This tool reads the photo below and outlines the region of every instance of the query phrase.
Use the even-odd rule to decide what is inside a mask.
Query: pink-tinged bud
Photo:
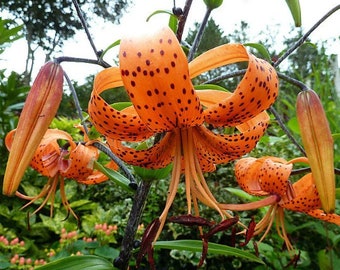
[[[302,140],[310,166],[315,183],[321,202],[322,208],[326,213],[330,213],[334,212],[335,206],[335,184],[334,161],[334,147],[333,140],[327,118],[321,102],[317,94],[312,90],[305,90],[307,91],[300,92],[297,98],[297,118],[299,123],[301,136]]]
[[[10,243],[10,245],[15,245],[19,243],[19,238],[14,238]]]
[[[62,98],[63,86],[63,72],[62,68],[59,64],[52,62],[47,62],[40,70],[31,88],[22,111],[14,137],[6,168],[3,184],[3,193],[9,196],[14,194],[18,188],[25,171],[29,165],[38,146],[49,126],[55,116]]]
[[[21,266],[25,264],[25,258],[24,257],[20,257],[19,260],[19,265],[21,265]]]
[[[18,260],[19,257],[18,254],[16,254],[10,259],[10,263],[12,264],[16,264]]]

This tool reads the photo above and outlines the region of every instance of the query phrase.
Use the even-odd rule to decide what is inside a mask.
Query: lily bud
[[[18,125],[14,136],[13,143],[9,156],[5,173],[3,185],[3,193],[6,195],[13,195],[17,190],[25,171],[29,165],[39,144],[53,119],[59,107],[61,101],[63,89],[63,72],[62,68],[59,64],[52,62],[47,62],[40,70],[28,94],[26,101],[19,119]]]
[[[204,2],[208,8],[209,9],[213,10],[213,9],[217,8],[222,5],[223,1],[224,0],[204,0]]]
[[[320,197],[322,207],[325,212],[328,213],[334,212],[335,206],[335,184],[334,161],[334,149],[333,140],[327,118],[321,102],[317,94],[312,90],[305,90],[307,91],[300,92],[297,98],[297,117],[300,128],[301,137],[311,169],[315,184]]]

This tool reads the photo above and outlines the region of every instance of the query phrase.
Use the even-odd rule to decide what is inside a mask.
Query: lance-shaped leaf
[[[17,189],[26,169],[29,165],[34,154],[38,146],[47,130],[57,111],[62,97],[63,79],[63,70],[59,64],[52,62],[47,62],[40,70],[34,82],[28,95],[22,112],[20,116],[12,147],[9,156],[5,173],[3,185],[3,193],[6,195],[13,195]]]
[[[333,212],[335,208],[335,185],[334,162],[334,150],[333,141],[328,121],[321,102],[317,94],[312,90],[307,90],[300,93],[297,98],[297,114],[302,140],[311,168],[316,187],[319,194],[323,210],[327,213]]]
[[[302,23],[301,20],[301,11],[300,4],[299,0],[286,0],[286,2],[289,8],[291,13],[294,20],[295,25],[296,27],[300,27]]]

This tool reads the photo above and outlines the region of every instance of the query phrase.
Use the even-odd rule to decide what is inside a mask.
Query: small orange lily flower
[[[47,203],[50,199],[51,204],[50,215],[53,216],[53,206],[56,189],[59,182],[62,202],[67,211],[71,213],[77,219],[76,215],[71,208],[67,199],[64,186],[64,178],[73,179],[82,184],[96,184],[107,180],[107,177],[98,171],[93,169],[93,162],[98,159],[99,153],[95,147],[85,144],[74,142],[72,138],[68,133],[61,130],[53,129],[48,129],[34,154],[33,158],[29,165],[44,176],[48,177],[48,181],[38,195],[34,197],[27,196],[16,190],[16,196],[30,201],[22,207],[24,208],[41,198],[45,198],[43,202],[33,213],[34,214],[41,210]],[[13,143],[16,130],[13,130],[7,134],[5,141],[7,147],[10,151]],[[58,142],[60,140],[66,140],[67,143],[61,147]],[[109,166],[114,167],[111,163]]]
[[[165,208],[158,221],[150,227],[152,237],[151,242],[156,241],[166,220],[169,209],[175,197],[181,174],[185,176],[188,216],[194,211],[195,216],[199,216],[198,201],[218,211],[223,219],[231,216],[222,210],[210,190],[203,176],[203,172],[213,171],[216,164],[226,163],[251,151],[265,131],[269,121],[269,116],[265,111],[276,99],[278,92],[278,78],[273,66],[251,54],[241,44],[227,44],[211,50],[198,57],[188,64],[186,57],[174,33],[168,28],[162,28],[150,33],[143,33],[139,36],[134,35],[121,40],[119,57],[120,67],[107,68],[96,76],[88,110],[93,123],[97,130],[105,136],[113,152],[120,158],[130,164],[147,168],[163,168],[173,161],[173,169]],[[209,70],[238,62],[248,62],[247,71],[234,93],[214,90],[195,91],[191,79]],[[128,93],[133,105],[121,111],[115,110],[100,96],[102,92],[123,85]],[[151,138],[158,133],[163,133],[162,139],[146,150],[136,150],[122,143],[123,141],[136,142]],[[208,128],[208,124],[217,127],[235,127],[240,132],[233,134],[220,134]]]
[[[235,163],[235,174],[240,187],[249,194],[257,196],[267,196],[265,199],[251,203],[235,205],[231,204],[225,204],[221,205],[222,209],[237,211],[256,209],[265,206],[270,205],[268,212],[256,226],[254,234],[259,234],[265,230],[265,231],[259,242],[263,240],[268,233],[275,218],[277,222],[276,226],[278,233],[284,240],[289,251],[293,251],[293,247],[287,235],[284,224],[284,209],[304,213],[311,216],[340,226],[340,216],[334,213],[327,213],[321,210],[321,202],[312,173],[308,173],[292,185],[289,180],[294,163],[301,162],[308,163],[308,159],[304,157],[287,161],[283,159],[269,156],[256,159],[252,157],[242,158]]]
[[[63,70],[59,63],[47,62],[40,70],[30,90],[18,122],[17,131],[14,140],[14,146],[11,152],[10,152],[4,177],[3,188],[3,193],[9,196],[13,195],[16,191],[25,172],[41,140],[56,114],[62,97],[63,89]]]

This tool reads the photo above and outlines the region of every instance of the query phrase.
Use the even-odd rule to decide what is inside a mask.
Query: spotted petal
[[[149,168],[153,169],[162,168],[168,165],[173,160],[175,147],[174,147],[176,135],[172,132],[168,132],[159,142],[155,144],[151,147],[147,149],[141,150],[137,150],[127,146],[124,146],[121,141],[108,139],[108,143],[112,151],[121,159],[129,164],[142,167]]]
[[[267,192],[271,194],[276,194],[282,196],[286,196],[290,189],[288,180],[293,166],[292,164],[288,164],[285,160],[272,157],[269,158],[265,157],[260,159],[262,161],[262,165],[259,171],[259,179],[260,185],[262,190]]]
[[[245,154],[250,152],[255,146],[264,133],[268,124],[269,117],[265,112],[253,120],[251,125],[246,129],[247,126],[241,126],[241,133],[230,134],[216,134],[203,126],[194,128],[195,143],[200,160],[204,159],[211,163],[216,164],[226,163],[232,160],[239,158]],[[201,165],[205,163],[202,161]]]
[[[334,213],[325,213],[323,210],[319,209],[315,209],[307,212],[306,213],[311,216],[318,219],[332,223],[336,224],[336,225],[340,226],[340,216]]]
[[[63,170],[60,171],[60,174],[67,178],[71,179],[80,180],[84,180],[93,173],[93,163],[98,157],[98,151],[96,147],[90,146],[86,146],[79,143],[75,148],[70,150],[70,154],[68,159],[69,163],[69,166]]]
[[[96,77],[94,81],[94,85],[89,104],[88,111],[93,123],[98,131],[109,138],[132,141],[136,141],[145,139],[153,134],[141,120],[135,110],[131,107],[125,110],[119,111],[111,107],[100,95],[104,91],[124,85],[121,79],[119,68],[113,67],[101,71]]]
[[[207,70],[228,64],[244,61],[248,61],[248,66],[245,74],[241,81],[232,95],[210,107],[204,111],[206,121],[216,126],[235,126],[248,120],[264,110],[268,109],[276,99],[278,94],[278,80],[277,75],[273,67],[268,63],[247,52],[243,46],[238,44],[227,44],[208,51],[197,58],[190,63],[190,76],[194,77]]]
[[[303,176],[303,177],[293,184],[293,188],[295,193],[295,198],[286,202],[282,201],[280,202],[280,206],[289,210],[303,212],[307,212],[311,210],[318,209],[321,207],[321,202],[315,184],[314,180],[311,173]]]
[[[259,170],[262,166],[262,162],[255,158],[251,157],[246,157],[236,161],[235,166],[235,175],[238,183],[241,188],[248,193],[252,195],[261,196],[266,195],[270,195],[269,193],[262,190],[259,180],[258,173],[259,175]]]
[[[134,104],[137,112],[143,121],[152,131],[157,132],[169,131],[175,128],[184,128],[199,125],[203,122],[202,114],[202,109],[190,79],[187,60],[185,55],[175,35],[169,27],[158,29],[151,34],[149,29],[144,33],[134,33],[132,38],[127,37],[121,40],[120,51],[120,63],[121,73],[124,84],[133,104]]]

